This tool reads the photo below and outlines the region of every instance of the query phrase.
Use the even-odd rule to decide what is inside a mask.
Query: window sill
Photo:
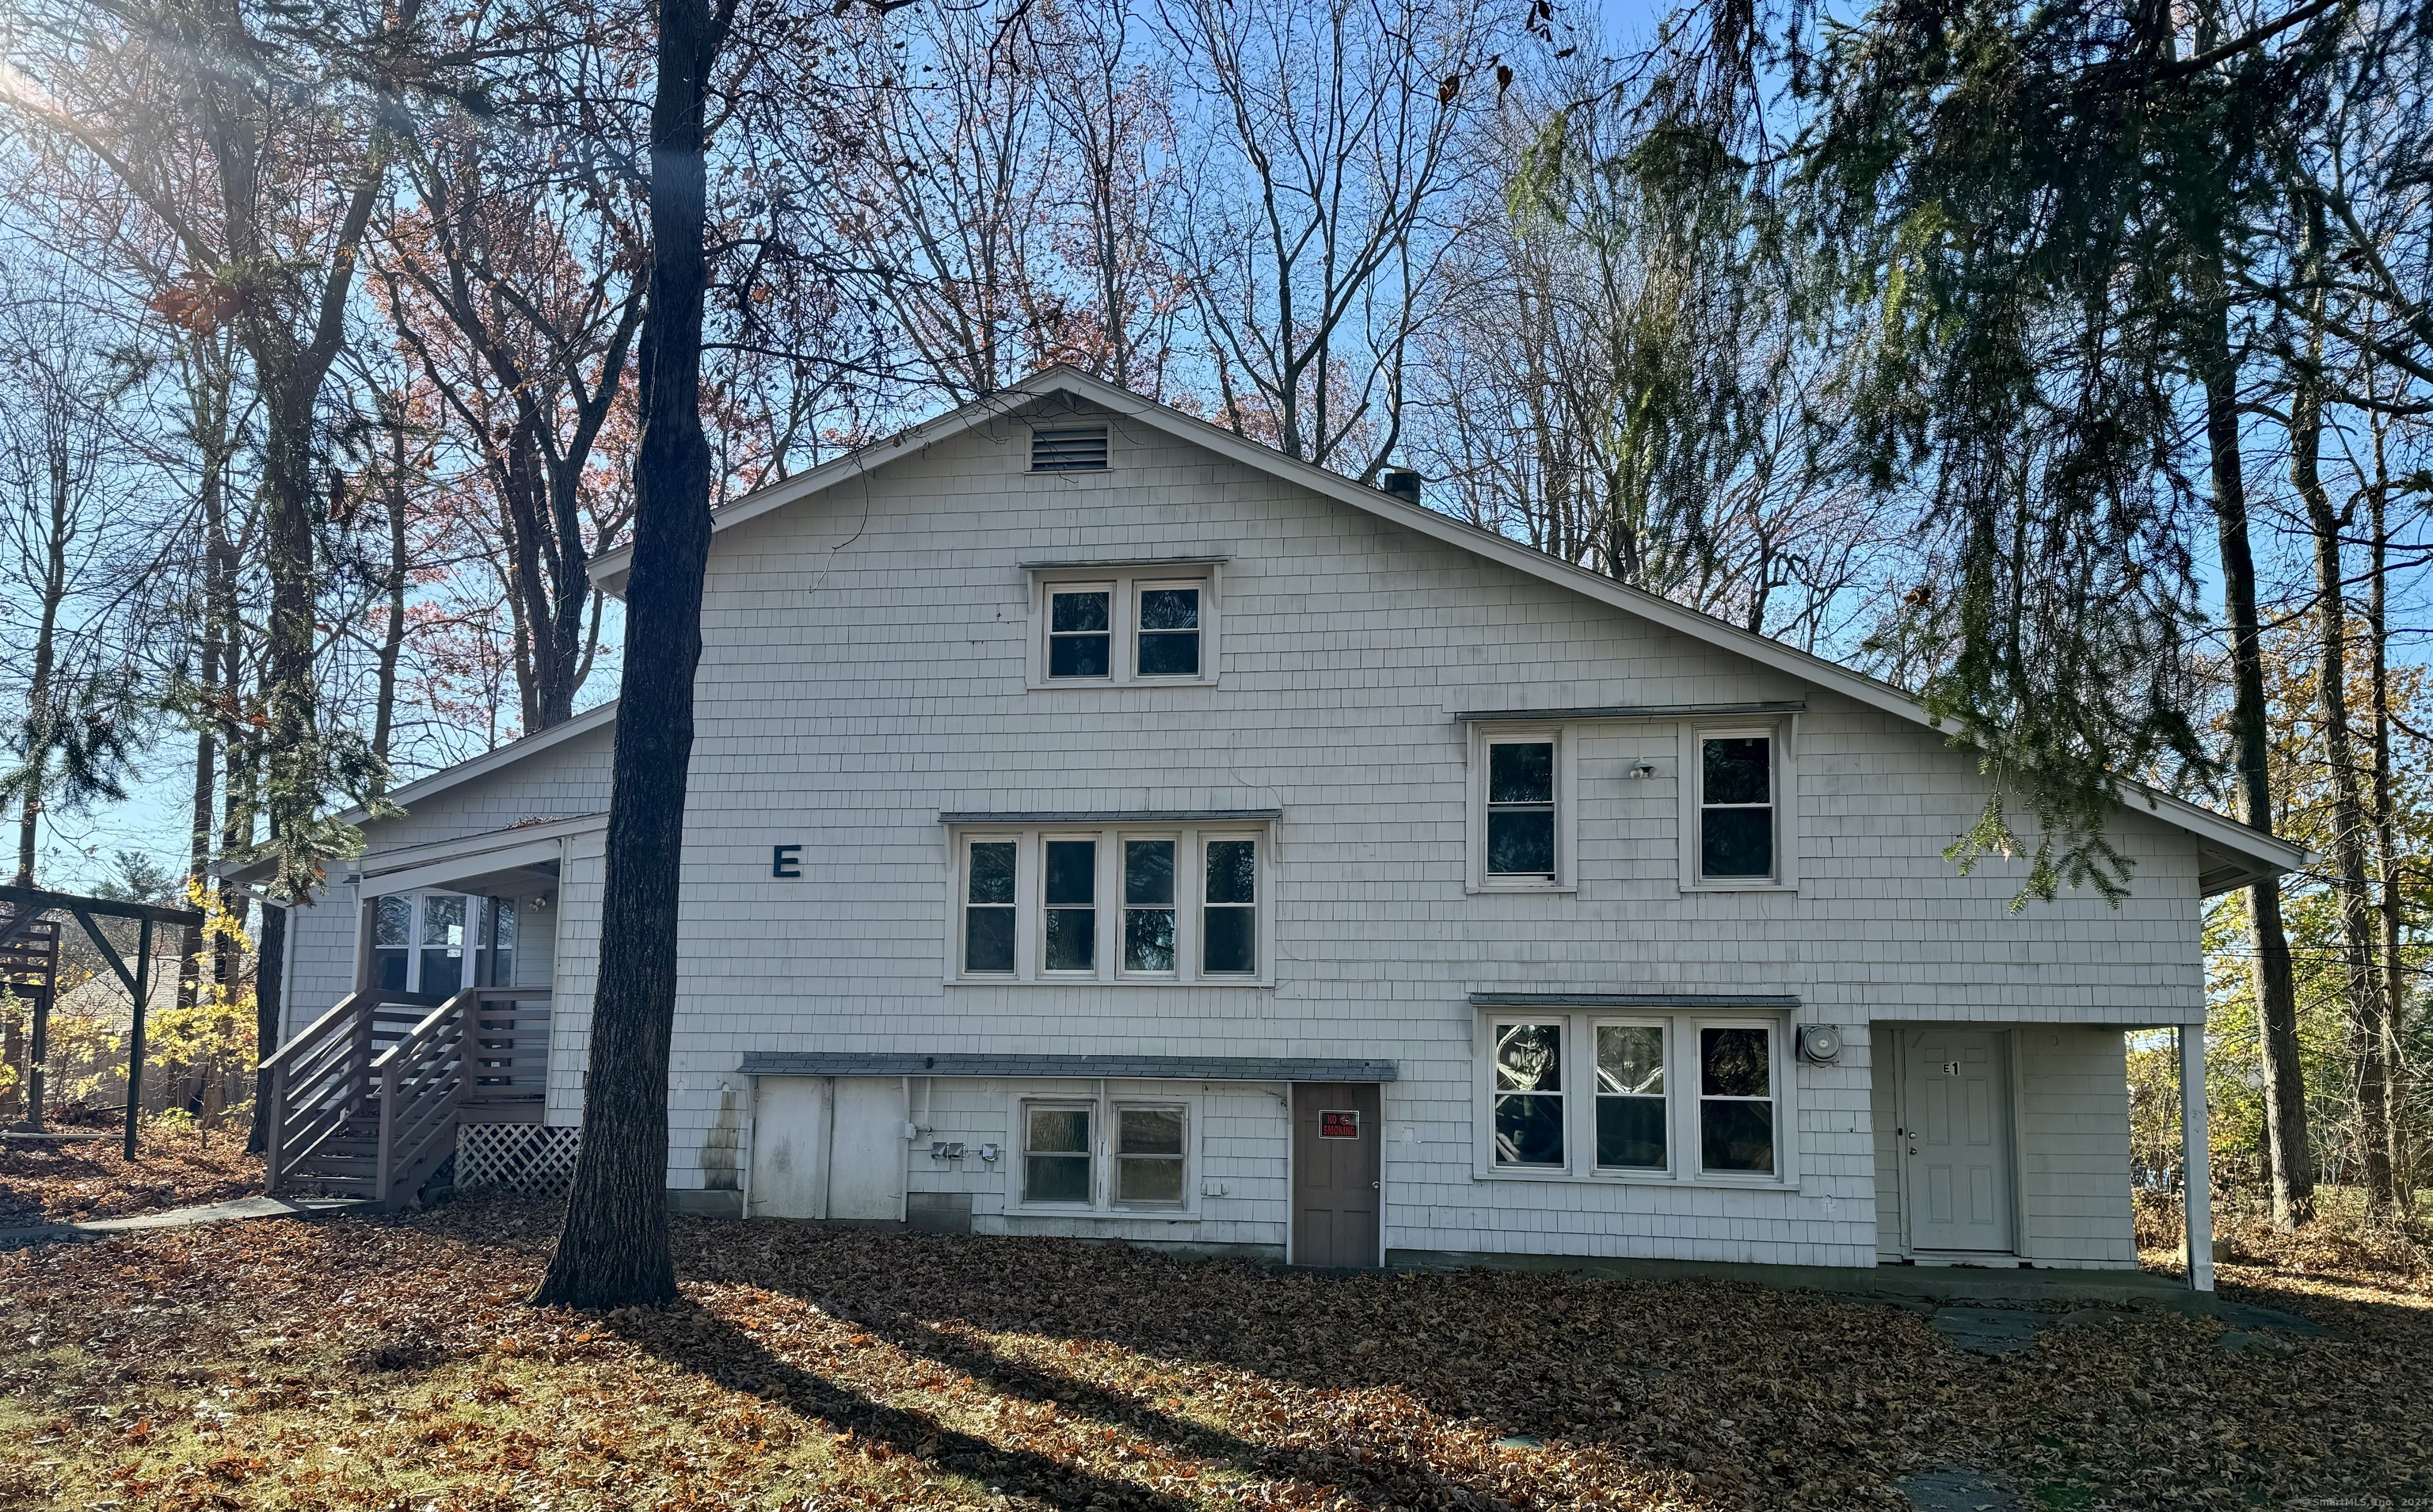
[[[1028,978],[1011,977],[969,976],[944,978],[946,987],[1034,988],[1144,989],[1165,991],[1214,988],[1234,990],[1273,990],[1277,983],[1271,978],[1246,978],[1228,977],[1203,977],[1188,979],[1170,977],[1118,977],[1111,979],[1080,977],[1038,977]]]
[[[1706,1189],[1782,1192],[1798,1192],[1799,1183],[1779,1176],[1744,1177],[1711,1174],[1681,1176],[1652,1172],[1645,1173],[1601,1169],[1592,1173],[1519,1170],[1489,1167],[1473,1170],[1472,1181],[1559,1183],[1683,1189]]]
[[[1183,678],[1180,677],[1078,678],[1064,679],[1033,678],[1026,682],[1026,690],[1034,691],[1061,690],[1102,690],[1214,688],[1220,682],[1216,677]]]
[[[1528,895],[1557,894],[1574,895],[1580,891],[1577,882],[1550,881],[1546,882],[1503,882],[1490,881],[1466,883],[1465,893],[1473,896],[1508,894]]]
[[[1000,1215],[1006,1218],[1086,1218],[1106,1220],[1197,1223],[1200,1215],[1188,1211],[1160,1210],[1137,1210],[1115,1208],[1085,1207],[1075,1205],[1037,1205],[1016,1204],[1004,1208]]]
[[[1800,890],[1797,882],[1760,881],[1684,881],[1678,885],[1682,894],[1703,893],[1761,892],[1795,893]]]

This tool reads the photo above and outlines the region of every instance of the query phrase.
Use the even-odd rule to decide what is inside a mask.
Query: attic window
[[[1031,433],[1030,471],[1105,470],[1109,464],[1109,431],[1106,425],[1034,429]]]

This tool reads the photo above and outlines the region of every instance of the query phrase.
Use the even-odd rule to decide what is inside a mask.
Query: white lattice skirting
[[[579,1147],[579,1128],[521,1124],[468,1124],[459,1126],[453,1185],[459,1190],[500,1185],[524,1195],[563,1196],[571,1178]]]

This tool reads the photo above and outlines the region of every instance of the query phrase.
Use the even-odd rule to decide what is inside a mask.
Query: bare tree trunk
[[[2268,835],[2273,828],[2268,723],[2255,575],[2244,487],[2236,367],[2230,355],[2226,307],[2218,304],[2206,328],[2202,365],[2210,467],[2229,632],[2234,688],[2234,760],[2242,822]],[[2283,1230],[2304,1225],[2315,1216],[2314,1169],[2298,1040],[2293,968],[2283,918],[2279,879],[2268,876],[2248,889],[2252,954],[2251,979],[2258,1029],[2273,1220]]]
[[[2398,822],[2392,763],[2390,686],[2388,654],[2388,546],[2387,499],[2390,484],[2385,450],[2386,418],[2374,421],[2374,474],[2370,491],[2370,593],[2367,615],[2370,639],[2373,712],[2373,800],[2381,933],[2380,1013],[2387,1062],[2393,1082],[2385,1132],[2395,1187],[2404,1214],[2412,1208],[2415,1181],[2400,1084],[2404,1060],[2399,1030],[2407,998],[2407,974],[2404,958],[2406,905],[2396,830]]]
[[[189,348],[191,424],[202,458],[197,490],[202,526],[201,641],[195,692],[196,745],[190,824],[190,888],[203,889],[213,852],[218,775],[218,737],[225,693],[221,679],[226,625],[220,572],[234,569],[226,559],[226,465],[230,444],[232,374],[225,351],[213,336],[202,336]],[[191,928],[183,931],[179,1002],[189,1008],[199,1000],[203,978],[204,932]]]
[[[46,460],[49,471],[43,582],[26,707],[25,788],[21,804],[16,885],[31,887],[36,877],[38,830],[52,743],[59,623],[68,586],[66,559],[71,529],[71,481],[63,449]]]
[[[402,396],[390,419],[391,458],[383,492],[390,556],[385,581],[387,617],[377,662],[373,753],[384,766],[389,762],[393,737],[399,666],[405,631],[408,558],[405,433]]]
[[[216,791],[216,741],[207,717],[198,721],[190,814],[190,889],[204,887],[211,858]],[[193,1008],[200,998],[203,932],[196,927],[182,930],[178,997],[180,1008]],[[215,628],[207,624],[205,642],[197,662],[204,670],[200,681],[205,705],[209,705],[209,683],[220,650],[214,641]]]
[[[677,1297],[667,1227],[668,1070],[676,983],[680,863],[693,720],[693,685],[701,650],[700,610],[709,537],[710,455],[700,416],[700,354],[706,280],[705,112],[707,80],[732,14],[731,1],[661,0],[652,132],[651,220],[654,254],[638,374],[642,427],[637,462],[636,537],[627,591],[626,669],[616,734],[601,928],[602,959],[592,1021],[581,1146],[559,1244],[533,1302],[592,1308],[664,1304]]]
[[[2373,927],[2365,858],[2365,826],[2347,703],[2347,620],[2340,535],[2342,524],[2319,476],[2322,425],[2322,314],[2324,297],[2320,281],[2309,297],[2310,315],[2318,322],[2309,332],[2308,350],[2294,368],[2289,419],[2291,484],[2305,504],[2315,545],[2319,638],[2319,693],[2324,724],[2325,760],[2332,791],[2332,847],[2360,1131],[2359,1142],[2369,1214],[2385,1215],[2396,1206],[2388,1140],[2388,1070],[2380,1009],[2382,996],[2373,967]],[[2319,228],[2310,228],[2309,253],[2322,243]],[[2320,257],[2309,256],[2314,274],[2320,275]]]

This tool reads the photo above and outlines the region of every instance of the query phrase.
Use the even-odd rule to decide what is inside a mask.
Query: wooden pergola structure
[[[57,927],[41,916],[62,910],[77,920],[132,998],[123,1153],[131,1162],[137,1150],[146,1013],[153,977],[155,926],[198,930],[206,921],[198,910],[51,892],[9,884],[0,886],[0,903],[10,910],[0,921],[0,985],[25,988],[33,1004],[29,1086],[33,1124],[40,1130],[42,1114],[42,1067],[47,1052],[48,1013],[57,996]],[[132,970],[95,921],[97,916],[136,920],[140,925],[136,961]],[[47,966],[39,963],[34,946],[47,925]]]

